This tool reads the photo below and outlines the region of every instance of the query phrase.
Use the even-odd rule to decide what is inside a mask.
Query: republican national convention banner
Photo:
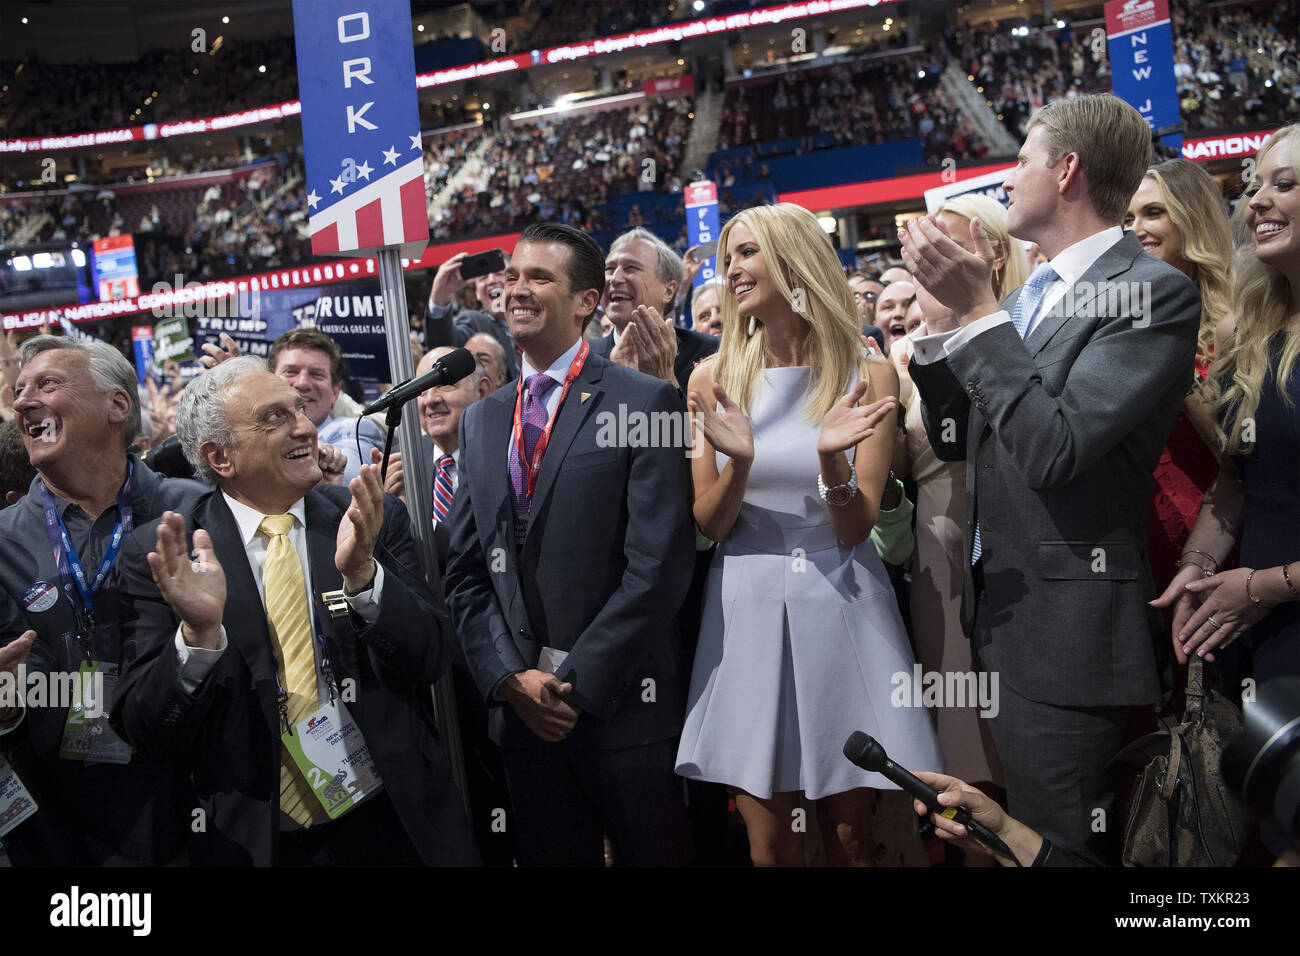
[[[1168,0],[1113,0],[1104,5],[1113,90],[1114,94],[1134,106],[1155,130],[1178,124],[1181,120],[1173,62],[1172,34]],[[1161,138],[1161,144],[1181,149],[1182,134],[1171,134]]]
[[[369,254],[383,246],[400,246],[400,256],[418,259],[429,238],[409,0],[293,0],[293,9],[312,250],[316,255]]]

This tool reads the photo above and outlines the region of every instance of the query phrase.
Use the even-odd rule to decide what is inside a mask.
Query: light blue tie
[[[1017,300],[1012,316],[1013,325],[1022,339],[1025,339],[1041,306],[1048,287],[1060,277],[1049,263],[1042,263],[1030,276]],[[978,521],[973,535],[971,565],[977,564],[982,554],[982,542]]]

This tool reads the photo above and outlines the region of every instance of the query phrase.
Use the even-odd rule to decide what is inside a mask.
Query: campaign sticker
[[[35,613],[47,611],[55,605],[58,599],[58,591],[52,584],[39,580],[27,589],[22,598],[23,605],[26,610]]]

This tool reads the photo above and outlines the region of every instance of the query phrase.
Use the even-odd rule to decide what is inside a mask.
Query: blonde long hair
[[[812,371],[808,387],[808,421],[818,423],[847,391],[854,372],[866,377],[852,293],[830,239],[811,212],[790,202],[754,207],[738,212],[722,230],[718,245],[724,256],[730,234],[735,225],[742,222],[753,234],[757,245],[763,251],[771,279],[791,308],[809,324],[804,353]],[[749,316],[742,316],[736,299],[728,288],[721,301],[723,333],[712,377],[747,415],[757,382],[768,364],[766,331],[759,321],[753,335],[748,334]],[[724,257],[721,274],[726,274],[727,265]]]
[[[1221,359],[1216,357],[1210,380],[1215,397],[1216,429],[1224,450],[1234,453],[1243,449],[1242,436],[1242,423],[1255,416],[1270,367],[1269,344],[1276,334],[1285,329],[1300,290],[1292,289],[1282,272],[1260,260],[1252,243],[1240,250],[1233,283],[1231,304],[1236,323],[1234,336]],[[1291,333],[1285,342],[1274,384],[1288,409],[1294,405],[1286,387],[1300,354],[1300,333]],[[1270,150],[1284,140],[1300,150],[1300,125],[1292,124],[1280,129],[1267,140],[1255,158],[1259,167]]]
[[[998,302],[1027,280],[1032,270],[1023,244],[1009,234],[1009,215],[1006,207],[992,197],[978,194],[968,194],[953,197],[942,202],[934,212],[935,216],[947,212],[970,220],[979,219],[996,251],[1000,248],[1006,253],[1006,260],[1001,269],[995,270],[993,277],[993,291]]]
[[[1182,236],[1183,256],[1192,266],[1192,276],[1200,291],[1202,311],[1198,336],[1197,361],[1207,363],[1212,354],[1216,325],[1228,312],[1232,290],[1232,239],[1225,201],[1217,185],[1200,165],[1177,157],[1152,166],[1145,175],[1160,186],[1170,219]]]

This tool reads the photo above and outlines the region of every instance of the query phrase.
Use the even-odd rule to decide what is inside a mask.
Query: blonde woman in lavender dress
[[[911,673],[914,661],[889,579],[870,538],[888,473],[898,413],[898,376],[888,362],[863,359],[851,293],[829,239],[810,212],[795,205],[744,209],[722,230],[720,249],[728,294],[724,296],[722,345],[716,359],[698,366],[687,387],[701,453],[692,463],[695,518],[702,532],[720,543],[710,573],[677,765],[681,776],[726,784],[735,791],[756,865],[802,865],[803,836],[794,825],[802,801],[814,803],[827,864],[871,862],[871,789],[895,789],[884,777],[857,769],[840,752],[850,733],[860,729],[877,738],[898,764],[926,771],[944,766],[930,720],[923,709],[892,705],[893,676]]]

